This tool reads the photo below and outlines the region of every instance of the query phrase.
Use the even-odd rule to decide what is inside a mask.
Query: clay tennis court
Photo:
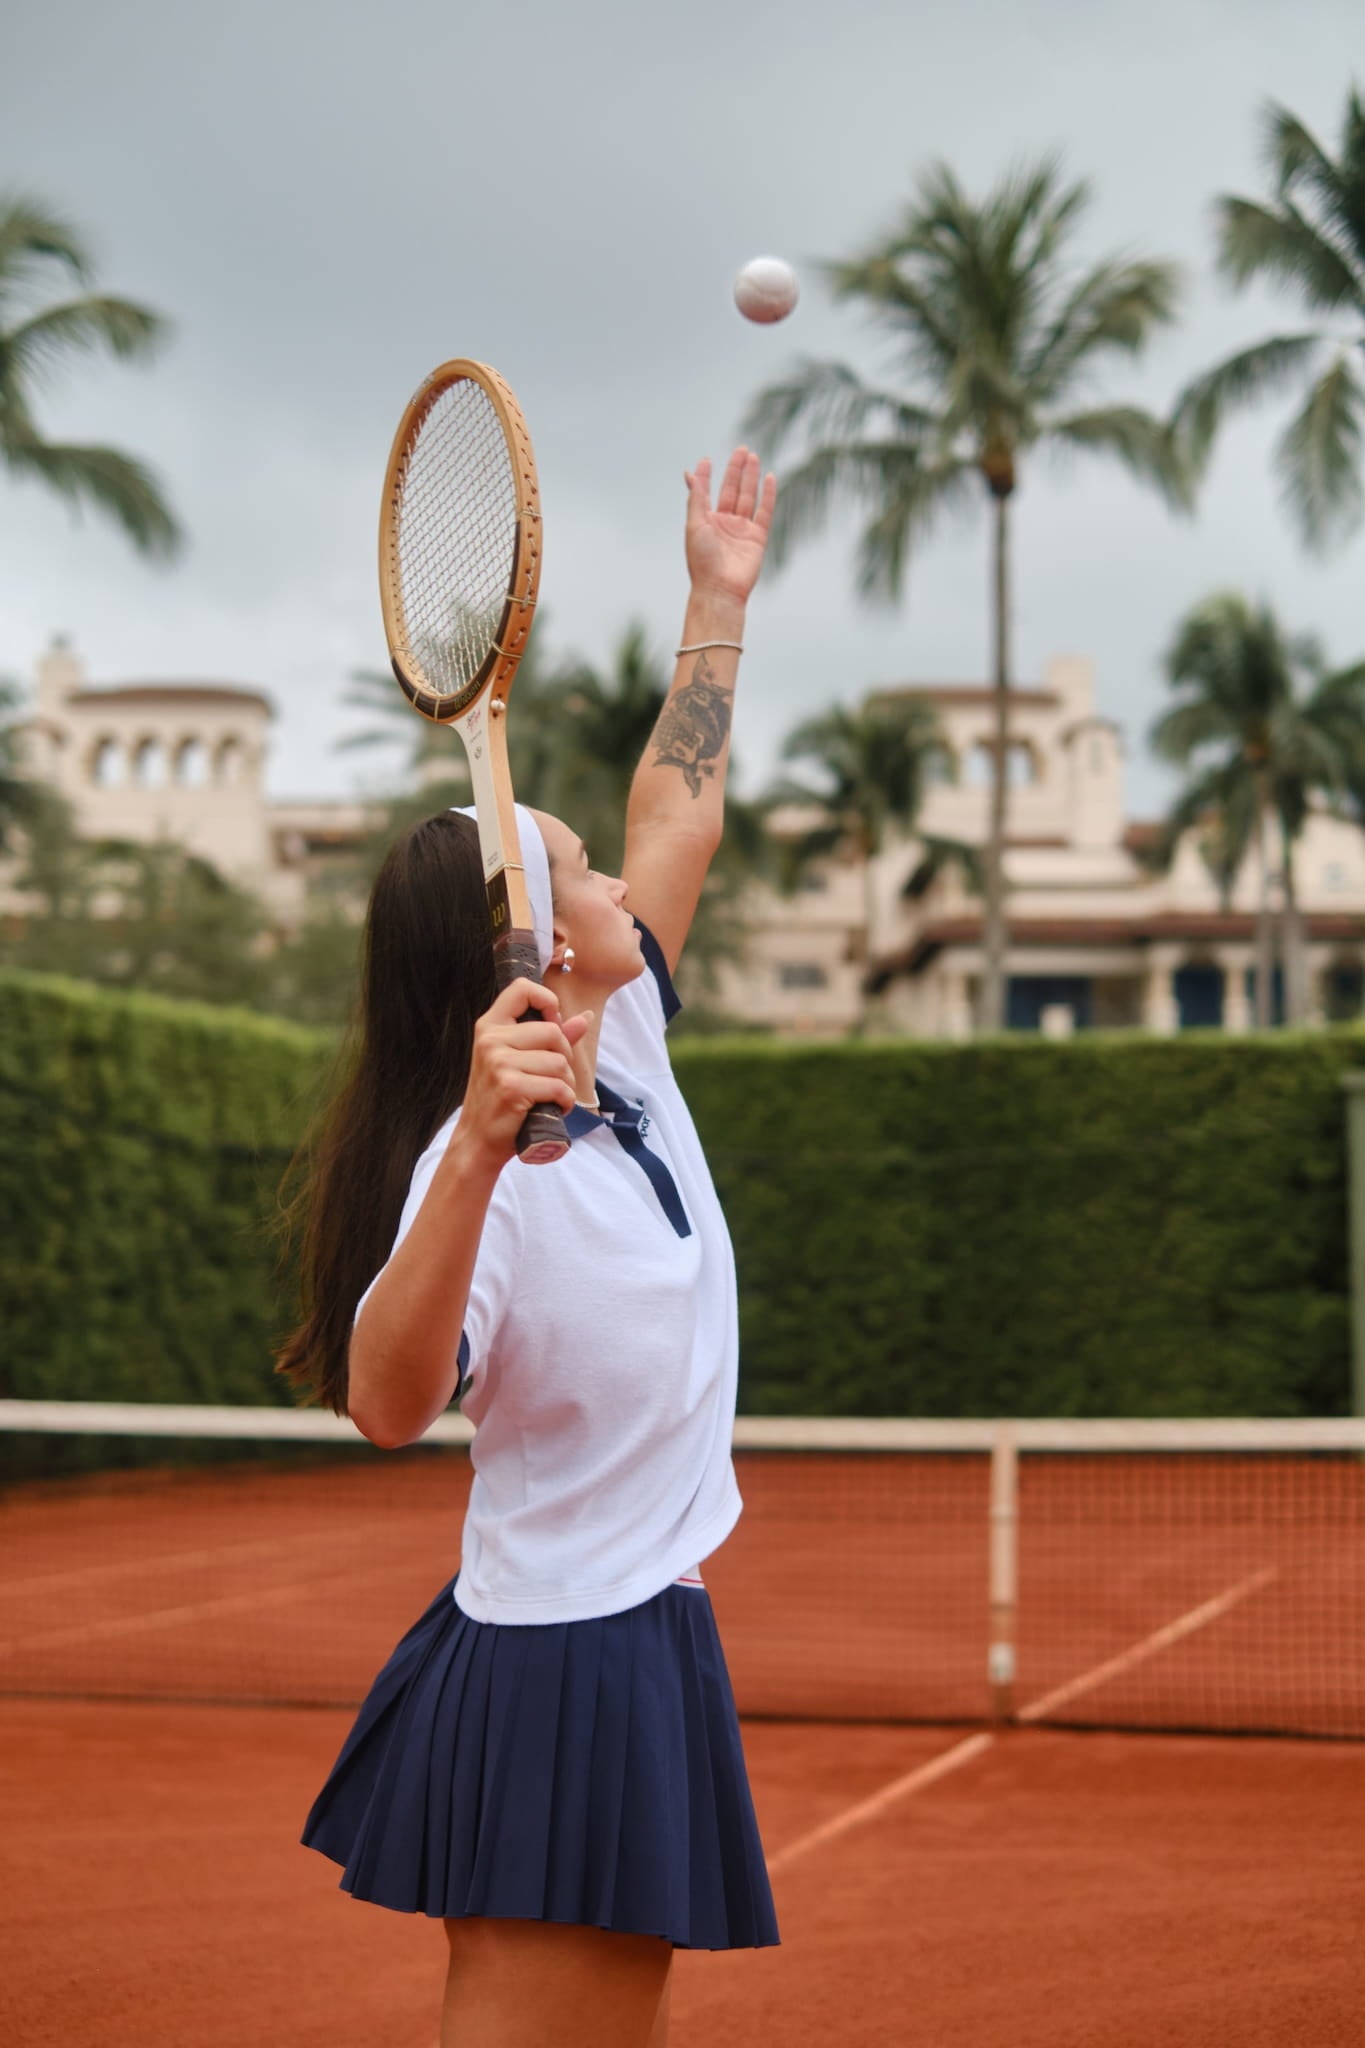
[[[1015,1726],[986,1722],[990,1472],[981,1457],[788,1458],[742,1457],[746,1517],[707,1572],[731,1662],[784,1938],[776,1953],[678,1957],[673,2040],[690,2043],[1086,2044],[1355,2043],[1365,2005],[1365,1618],[1365,1468],[1357,1457],[1041,1459],[1021,1474]],[[253,1703],[352,1698],[436,1583],[457,1539],[466,1473],[458,1457],[421,1456],[279,1469],[136,1474],[12,1486],[0,1498],[6,1588],[0,1611],[0,1769],[12,1956],[0,1982],[0,2039],[26,2043],[433,2043],[444,1955],[440,1929],[360,1907],[337,1891],[333,1866],[295,1846],[299,1823],[349,1724],[346,1706]]]

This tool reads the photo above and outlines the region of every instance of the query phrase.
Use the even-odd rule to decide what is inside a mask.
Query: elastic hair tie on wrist
[[[675,652],[675,658],[713,648],[730,649],[742,654],[744,650],[742,643],[726,640],[709,640],[705,642],[681,646]]]

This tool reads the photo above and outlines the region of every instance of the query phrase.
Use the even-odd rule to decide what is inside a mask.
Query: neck
[[[596,1099],[596,1066],[601,1024],[606,1002],[613,990],[582,982],[575,976],[566,983],[562,976],[557,978],[562,1017],[568,1018],[590,1008],[593,1014],[588,1029],[572,1050],[575,1096],[579,1103],[590,1107]]]

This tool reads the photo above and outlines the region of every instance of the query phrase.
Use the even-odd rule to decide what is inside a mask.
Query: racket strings
[[[463,381],[443,391],[421,421],[398,481],[396,570],[410,652],[430,690],[446,698],[464,691],[485,663],[500,626],[513,566],[519,512],[515,480],[502,423],[486,393],[473,382]]]

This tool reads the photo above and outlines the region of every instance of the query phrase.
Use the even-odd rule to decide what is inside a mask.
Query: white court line
[[[964,1740],[928,1763],[891,1782],[869,1798],[846,1809],[769,1859],[767,1866],[770,1877],[814,1848],[834,1839],[856,1826],[877,1816],[892,1804],[935,1782],[971,1761],[993,1745],[995,1736],[982,1732]]]
[[[374,1549],[375,1537],[362,1530],[347,1538],[328,1528],[271,1539],[219,1545],[188,1551],[150,1552],[109,1563],[77,1567],[58,1572],[36,1573],[22,1579],[8,1579],[0,1584],[0,1598],[23,1597],[34,1593],[45,1594],[76,1586],[95,1585],[120,1578],[146,1576],[162,1570],[184,1570],[274,1559],[290,1560],[306,1549],[326,1548],[331,1555],[367,1554]],[[386,1540],[403,1533],[409,1523],[421,1529],[430,1517],[426,1511],[396,1511],[385,1516],[384,1533]]]
[[[1015,1718],[1020,1725],[1036,1721],[1056,1707],[1124,1672],[1222,1616],[1239,1602],[1279,1577],[1278,1567],[1268,1567],[1247,1576],[1121,1652],[1023,1707]],[[767,1860],[769,1878],[813,1849],[880,1815],[890,1806],[932,1784],[978,1758],[995,1743],[993,1734],[983,1733],[965,1739],[935,1759],[887,1785],[872,1796],[848,1808]]]
[[[1022,1725],[1038,1720],[1064,1703],[1100,1685],[1143,1662],[1161,1650],[1215,1620],[1251,1594],[1279,1577],[1277,1566],[1257,1571],[1157,1630],[1124,1651],[1036,1699],[1018,1711],[1016,1718]]]
[[[281,1587],[219,1597],[205,1601],[82,1623],[60,1629],[0,1642],[0,1659],[46,1650],[165,1630],[208,1619],[287,1605],[329,1587],[342,1586],[348,1589],[388,1575],[386,1567],[363,1573],[344,1571],[306,1581],[292,1581]]]
[[[277,1540],[259,1541],[181,1552],[154,1552],[109,1563],[71,1568],[60,1572],[31,1574],[28,1578],[5,1581],[0,1591],[6,1598],[51,1593],[77,1586],[93,1586],[131,1576],[146,1576],[162,1570],[178,1570],[291,1556],[291,1546]]]

